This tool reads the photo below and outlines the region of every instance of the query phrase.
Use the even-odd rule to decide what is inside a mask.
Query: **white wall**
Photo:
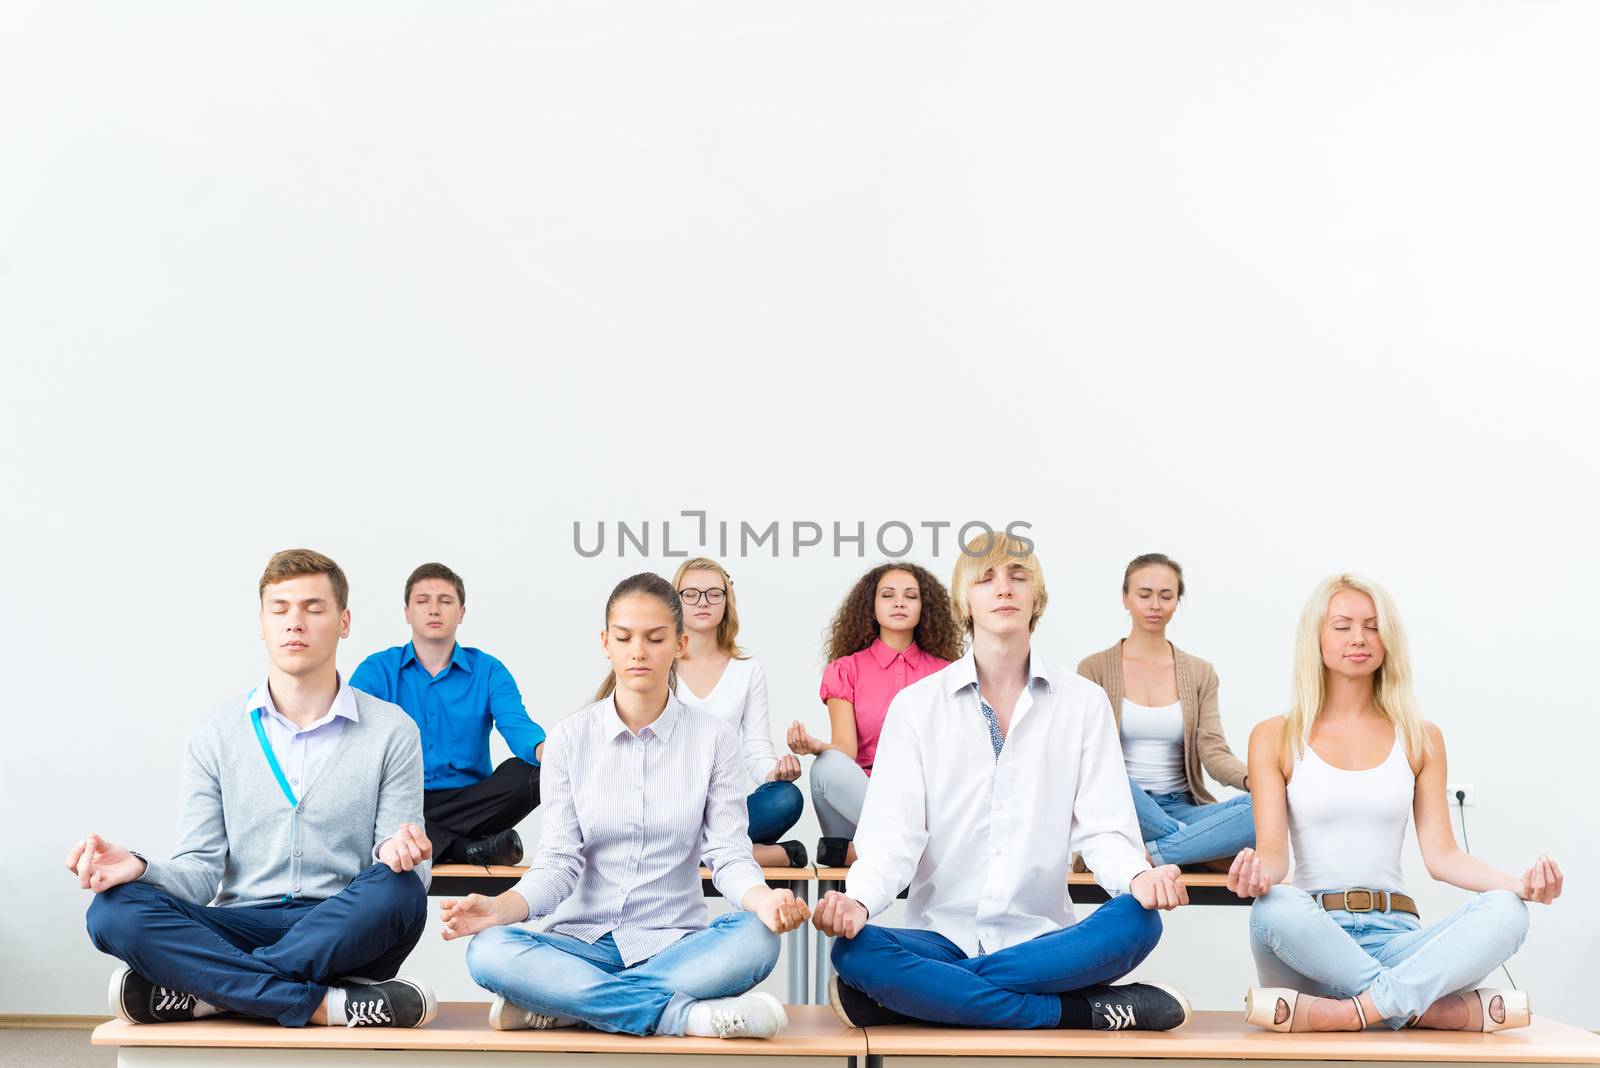
[[[181,743],[195,718],[259,677],[253,582],[273,549],[310,544],[338,558],[354,582],[354,631],[341,664],[406,638],[398,605],[404,574],[424,558],[449,561],[472,587],[465,638],[505,658],[547,724],[577,708],[605,666],[595,645],[604,595],[621,575],[666,561],[577,557],[572,521],[667,519],[690,507],[733,521],[1031,521],[1053,594],[1037,643],[1062,663],[1109,644],[1125,627],[1115,588],[1127,557],[1159,548],[1187,564],[1191,593],[1173,636],[1218,666],[1230,739],[1285,705],[1292,627],[1304,595],[1330,569],[1359,568],[1389,585],[1410,624],[1421,699],[1448,737],[1452,779],[1476,784],[1471,845],[1508,868],[1550,851],[1570,873],[1568,898],[1542,909],[1512,970],[1542,1011],[1598,1028],[1589,964],[1599,951],[1593,857],[1595,437],[1600,148],[1592,134],[1600,8],[1584,3],[619,3],[216,5],[10,2],[0,7],[0,505],[5,519],[3,806],[11,827],[0,883],[0,1012],[98,1013],[107,966],[83,935],[84,896],[59,866],[70,843],[91,829],[159,853],[171,847]],[[820,628],[865,560],[732,558],[749,646],[768,662],[776,719],[819,726]],[[1251,978],[1242,908],[1180,913],[1143,973],[1179,982],[1202,1008],[1235,1008]],[[451,998],[471,995],[458,950],[429,934],[414,963]],[[1432,918],[1464,895],[1429,883],[1412,853],[1411,886]]]

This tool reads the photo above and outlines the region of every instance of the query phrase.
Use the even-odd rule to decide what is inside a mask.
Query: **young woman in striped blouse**
[[[687,645],[680,599],[671,583],[645,572],[622,581],[608,599],[602,644],[613,670],[594,703],[556,726],[547,740],[543,764],[544,815],[542,844],[528,873],[512,890],[492,898],[476,894],[441,904],[445,939],[475,935],[466,958],[474,981],[496,994],[489,1021],[497,1029],[548,1028],[583,1024],[611,1032],[763,1038],[781,1033],[787,1022],[782,1005],[768,993],[747,992],[770,973],[779,955],[778,935],[804,924],[809,910],[789,892],[765,885],[747,834],[742,747],[735,727],[676,699],[674,663]],[[718,891],[736,908],[708,925],[698,871],[703,857]],[[549,917],[540,932],[517,925]]]

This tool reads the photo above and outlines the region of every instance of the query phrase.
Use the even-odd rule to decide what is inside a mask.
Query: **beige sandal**
[[[1245,1002],[1246,1021],[1251,1024],[1274,1032],[1288,1033],[1293,1030],[1294,1015],[1301,997],[1313,997],[1288,988],[1250,988],[1247,992]],[[1358,998],[1349,999],[1354,1006],[1359,1025],[1354,1030],[1365,1030],[1368,1023]]]

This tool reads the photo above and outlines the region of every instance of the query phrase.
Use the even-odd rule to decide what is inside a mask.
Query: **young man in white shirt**
[[[813,922],[835,938],[831,1003],[852,1027],[918,1021],[981,1027],[1168,1030],[1188,1021],[1190,1007],[1178,992],[1153,984],[1106,985],[1127,974],[1155,947],[1162,927],[1156,911],[1188,903],[1177,866],[1151,867],[1144,852],[1109,703],[1102,689],[1031,651],[1031,636],[1048,600],[1038,561],[1017,538],[983,536],[966,546],[950,584],[954,612],[972,638],[965,657],[900,691],[889,708],[855,843],[860,858],[850,869],[844,893],[831,892],[818,904]],[[1076,921],[1065,887],[1075,849],[1113,899],[1080,923]],[[907,929],[871,924],[909,884]]]

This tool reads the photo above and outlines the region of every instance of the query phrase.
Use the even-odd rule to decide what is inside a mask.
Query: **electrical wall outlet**
[[[1447,800],[1450,806],[1473,806],[1475,802],[1475,789],[1472,784],[1452,783],[1447,786]],[[1458,793],[1465,795],[1458,800]]]

